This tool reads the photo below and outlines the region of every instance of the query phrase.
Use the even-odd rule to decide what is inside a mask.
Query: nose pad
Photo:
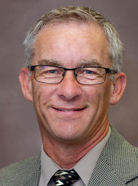
[[[63,74],[62,75],[64,79],[65,75],[66,71],[65,70]]]
[[[74,76],[77,81],[77,76],[78,76],[75,72],[74,70]]]

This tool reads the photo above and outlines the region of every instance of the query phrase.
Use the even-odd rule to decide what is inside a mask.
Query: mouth
[[[85,109],[86,107],[78,109],[74,108],[76,109],[66,109],[58,108],[54,108],[55,110],[64,112],[68,112],[81,111]]]

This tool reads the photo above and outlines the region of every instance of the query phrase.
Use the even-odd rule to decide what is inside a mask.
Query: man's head
[[[117,34],[112,25],[104,19],[104,17],[87,8],[78,8],[70,7],[52,11],[50,14],[43,17],[31,31],[28,35],[25,41],[27,48],[26,52],[27,52],[28,67],[33,65],[31,76],[28,68],[22,68],[20,75],[20,80],[23,93],[26,99],[33,102],[37,116],[43,141],[43,143],[71,143],[75,144],[92,143],[96,143],[102,139],[106,135],[109,126],[108,119],[108,112],[109,104],[116,104],[119,100],[124,92],[126,81],[125,75],[120,70],[122,46]],[[108,69],[113,69],[116,73],[113,80],[111,80],[110,75],[113,71]],[[62,74],[65,78],[58,82]],[[41,20],[51,20],[49,21],[44,21],[45,25]],[[64,68],[67,68],[66,72],[63,73]],[[113,49],[116,45],[116,49],[114,52]],[[90,17],[86,19],[86,14]],[[74,12],[80,12],[81,16],[79,14]],[[112,34],[109,34],[109,29]],[[107,37],[107,32],[110,36]],[[72,72],[75,68],[75,73]],[[107,25],[105,30],[105,24]]]

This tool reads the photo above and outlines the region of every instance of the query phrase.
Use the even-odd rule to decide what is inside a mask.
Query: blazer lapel
[[[112,170],[110,166],[106,164],[105,160],[104,162],[104,157],[102,160],[102,156],[97,163],[97,164],[94,170],[90,180],[88,186],[124,186],[125,184],[126,183],[122,180],[121,179],[114,171],[115,170]]]
[[[39,184],[40,174],[41,170],[41,166],[40,153],[39,155],[36,159],[34,163],[33,162],[29,168],[28,166],[28,169],[26,171],[26,179],[23,179],[23,185],[21,181],[20,184],[20,185],[25,186],[38,186]],[[28,175],[27,173],[28,171]]]
[[[110,185],[115,186],[122,186],[129,182],[130,182],[138,176],[138,149],[132,146],[112,127],[111,128],[111,134],[108,141],[99,158],[97,162],[94,170],[90,179],[88,186],[106,186]]]
[[[34,175],[33,173],[29,178],[24,184],[23,186],[38,186],[39,184],[40,173],[40,169],[38,170],[35,172],[34,171]]]

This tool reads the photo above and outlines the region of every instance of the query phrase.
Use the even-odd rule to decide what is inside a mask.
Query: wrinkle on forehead
[[[78,62],[78,66],[76,67],[89,66],[97,66],[102,67],[103,65],[98,61],[96,60],[98,59],[92,59],[88,60],[84,59]],[[38,60],[38,65],[49,65],[58,66],[62,66],[62,62],[59,61],[55,59],[43,59],[39,61]]]

